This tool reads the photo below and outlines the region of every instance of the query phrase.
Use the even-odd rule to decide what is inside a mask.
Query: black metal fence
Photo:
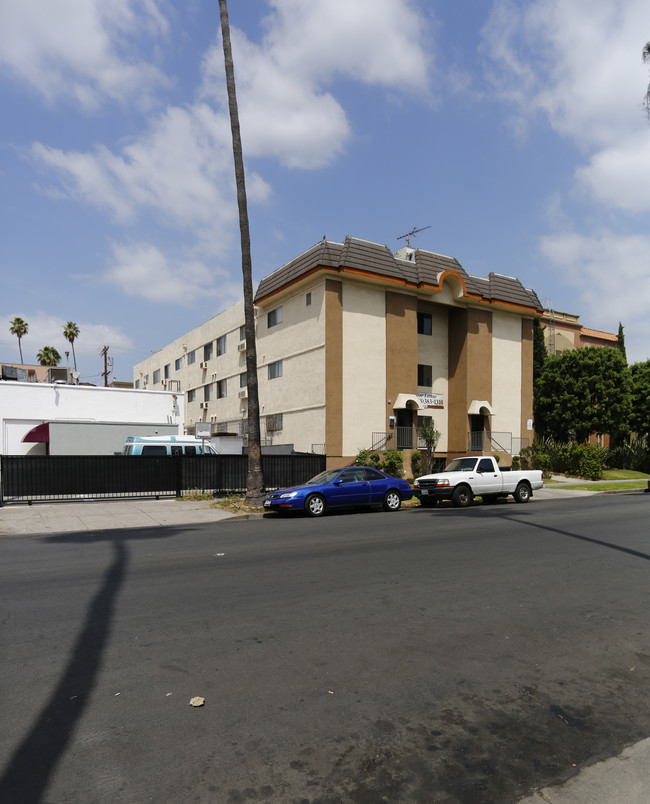
[[[221,495],[246,491],[247,455],[191,456],[135,456],[113,455],[109,456],[0,456],[0,506],[10,502],[26,502],[51,500],[102,499],[138,497],[182,496],[183,492],[197,491]],[[263,475],[265,489],[275,489],[302,483],[325,469],[326,459],[324,455],[303,454],[299,455],[263,455]]]

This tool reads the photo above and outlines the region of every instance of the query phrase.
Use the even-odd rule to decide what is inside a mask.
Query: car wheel
[[[433,498],[421,498],[420,502],[423,507],[430,508],[435,507],[438,501],[437,499]]]
[[[513,495],[514,498],[517,503],[526,503],[530,501],[531,495],[531,490],[528,484],[522,481],[517,487]]]
[[[319,494],[310,494],[305,503],[305,509],[308,515],[314,517],[322,516],[325,512],[326,508],[326,503],[324,498]]]
[[[470,505],[473,499],[473,495],[470,488],[464,484],[455,489],[452,495],[452,501],[456,507],[466,507]]]
[[[383,507],[385,511],[396,511],[400,509],[401,503],[401,498],[400,493],[394,490],[390,490],[385,496],[383,502]]]

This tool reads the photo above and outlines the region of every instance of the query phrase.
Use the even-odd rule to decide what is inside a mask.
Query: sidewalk
[[[7,504],[0,509],[0,536],[25,535],[38,535],[55,533],[165,526],[211,523],[233,518],[235,515],[212,506],[210,501],[178,501],[174,499],[160,499],[144,498],[126,500],[35,503],[31,505],[20,503]]]

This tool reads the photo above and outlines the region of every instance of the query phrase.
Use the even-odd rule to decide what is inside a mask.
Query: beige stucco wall
[[[418,335],[418,363],[432,365],[432,385],[431,392],[442,395],[444,407],[433,411],[433,419],[436,429],[440,432],[441,436],[436,448],[436,452],[446,452],[448,441],[448,410],[449,402],[448,359],[448,308],[433,304],[420,304],[417,310],[432,314],[432,336]],[[421,392],[429,389],[420,388]]]
[[[491,419],[492,433],[501,432],[511,433],[513,438],[518,438],[521,431],[521,399],[522,377],[521,343],[522,333],[521,317],[495,311],[492,316],[492,406],[494,413]]]
[[[345,282],[343,286],[342,335],[343,349],[342,364],[343,368],[342,421],[342,455],[355,455],[359,449],[371,447],[372,431],[384,431],[386,411],[385,389],[386,385],[386,335],[385,290]]]

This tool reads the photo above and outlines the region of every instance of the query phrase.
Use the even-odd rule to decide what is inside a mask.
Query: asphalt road
[[[197,526],[11,538],[0,542],[0,754],[7,763],[0,781],[0,802],[190,802],[429,803],[514,802],[531,788],[567,779],[583,762],[617,752],[623,745],[650,735],[650,638],[648,634],[650,534],[649,496],[633,494],[532,504],[333,515],[319,520],[272,518]],[[206,698],[200,709],[188,705],[193,695]]]

